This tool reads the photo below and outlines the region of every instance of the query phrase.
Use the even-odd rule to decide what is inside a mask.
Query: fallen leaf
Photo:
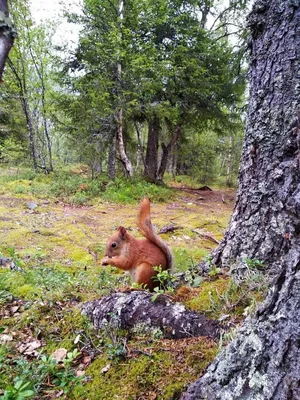
[[[101,374],[104,374],[109,371],[109,370],[111,366],[111,364],[107,364],[101,371]]]
[[[0,337],[0,344],[4,344],[8,342],[13,341],[13,336],[8,334],[1,334]]]
[[[76,376],[79,377],[84,376],[85,375],[85,371],[83,370],[77,370],[76,372]]]
[[[38,352],[35,350],[37,349],[41,347],[42,347],[42,342],[39,340],[33,340],[33,341],[26,343],[21,343],[18,347],[18,351],[22,354],[35,357],[38,356]]]
[[[13,306],[15,307],[11,307],[11,314],[15,314],[19,309],[19,306]]]
[[[63,348],[60,348],[58,349],[51,355],[53,359],[55,359],[57,363],[59,363],[63,361],[66,357],[68,351],[67,350]]]
[[[92,360],[92,356],[85,356],[82,361],[83,364],[88,365],[90,364]]]

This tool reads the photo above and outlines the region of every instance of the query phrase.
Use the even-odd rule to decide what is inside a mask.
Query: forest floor
[[[85,301],[97,299],[130,284],[129,276],[112,267],[101,267],[99,261],[102,257],[106,240],[120,224],[137,236],[136,219],[138,204],[117,204],[98,198],[92,204],[76,206],[58,199],[25,193],[4,185],[0,193],[0,399],[17,399],[19,394],[28,393],[28,398],[41,399],[87,399],[91,400],[130,399],[176,399],[188,384],[201,375],[220,347],[226,340],[226,334],[218,343],[207,338],[193,338],[174,341],[163,339],[160,332],[149,337],[138,333],[134,336],[108,328],[102,332],[95,332],[80,312],[80,304]],[[184,273],[185,285],[172,290],[169,294],[174,300],[183,302],[187,308],[201,312],[214,319],[226,320],[227,326],[234,327],[243,317],[244,309],[256,302],[260,295],[253,278],[248,286],[237,286],[226,271],[216,268],[204,277],[195,276],[196,265],[205,258],[222,238],[233,208],[235,194],[234,190],[221,190],[205,191],[179,186],[173,188],[173,195],[164,202],[153,202],[151,210],[152,221],[158,230],[169,225],[177,229],[161,235],[169,244],[174,254],[175,262],[174,273]]]
[[[0,222],[1,246],[14,248],[23,259],[42,256],[44,261],[59,262],[67,265],[77,263],[84,265],[94,261],[97,266],[98,256],[102,256],[106,240],[121,224],[137,235],[136,220],[138,208],[138,204],[115,204],[99,201],[98,205],[86,206],[76,206],[56,200],[40,199],[22,194],[12,196],[12,194],[0,194]],[[175,199],[169,202],[152,204],[151,215],[154,225],[160,229],[167,225],[177,228],[169,235],[163,235],[176,253],[180,249],[186,250],[186,257],[192,257],[197,263],[215,247],[217,243],[222,237],[232,211],[234,196],[234,190],[201,191],[187,188],[176,188]]]

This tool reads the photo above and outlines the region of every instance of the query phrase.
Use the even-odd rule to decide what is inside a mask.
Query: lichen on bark
[[[221,400],[269,400],[300,399],[300,370],[299,363],[300,313],[300,169],[300,7],[299,1],[255,1],[249,21],[252,36],[250,74],[250,99],[246,134],[240,171],[238,196],[230,225],[221,244],[214,254],[214,260],[217,264],[228,265],[244,257],[263,260],[274,279],[266,300],[252,317],[248,317],[234,339],[217,357],[202,377],[188,388],[181,400],[208,399]]]

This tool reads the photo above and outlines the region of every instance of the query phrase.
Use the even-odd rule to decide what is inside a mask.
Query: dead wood
[[[167,233],[172,232],[179,229],[183,229],[182,228],[181,226],[169,225],[167,225],[163,227],[159,230],[158,234]]]
[[[151,334],[159,329],[165,338],[178,339],[192,337],[206,336],[213,339],[217,339],[220,334],[221,328],[219,323],[193,311],[187,310],[183,304],[175,303],[166,295],[160,295],[152,302],[153,295],[145,291],[133,291],[129,293],[114,293],[99,300],[88,302],[83,305],[82,312],[90,318],[96,330],[110,327],[118,329],[123,329],[134,332]]]
[[[192,232],[197,233],[200,237],[204,239],[209,240],[217,244],[221,243],[215,238],[211,235],[206,233],[201,232],[199,229],[193,229]]]

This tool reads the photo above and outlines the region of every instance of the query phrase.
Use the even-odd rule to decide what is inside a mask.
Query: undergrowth
[[[172,190],[166,187],[153,184],[148,182],[141,178],[135,178],[131,180],[123,178],[117,178],[113,181],[108,181],[106,177],[101,175],[93,179],[87,175],[78,173],[69,169],[62,169],[48,175],[27,170],[0,170],[0,193],[7,193],[7,191],[17,195],[31,195],[37,197],[54,197],[71,203],[77,205],[82,205],[90,202],[97,198],[103,201],[119,203],[136,203],[146,195],[150,197],[152,201],[160,202],[172,198]]]

